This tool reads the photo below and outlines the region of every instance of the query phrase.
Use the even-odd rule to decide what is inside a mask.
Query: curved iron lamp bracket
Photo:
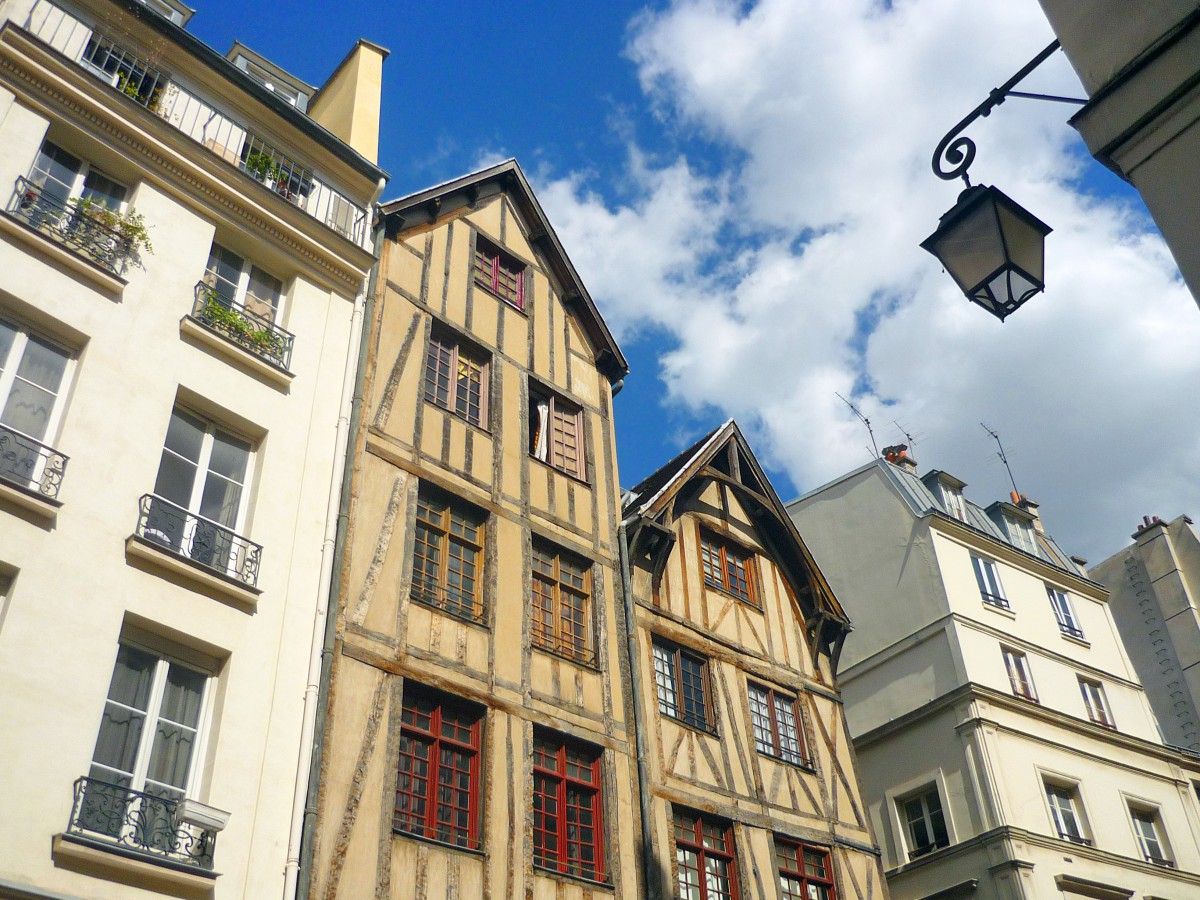
[[[975,158],[976,146],[972,139],[960,134],[977,119],[988,116],[993,109],[1009,97],[1084,105],[1086,100],[1055,95],[1038,94],[1012,90],[1015,86],[1060,48],[1059,40],[1054,40],[1007,81],[990,92],[987,99],[949,131],[938,144],[932,159],[932,167],[935,174],[946,181],[961,176],[970,187],[967,170]],[[943,168],[943,161],[949,164],[950,168]]]

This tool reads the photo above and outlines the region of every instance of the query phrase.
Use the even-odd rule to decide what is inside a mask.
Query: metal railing
[[[1059,829],[1059,838],[1082,846],[1092,846],[1092,841],[1081,835],[1064,831]]]
[[[294,342],[294,335],[276,325],[273,321],[250,312],[228,295],[201,280],[195,287],[195,300],[191,314],[196,321],[273,365],[285,371],[289,369]]]
[[[367,211],[318,179],[313,173],[253,133],[246,125],[227,115],[203,98],[156,69],[151,62],[138,56],[48,0],[37,0],[24,25],[33,35],[210,150],[341,235],[362,247]]]
[[[32,491],[49,499],[57,498],[68,460],[66,456],[44,444],[10,429],[0,423],[0,479]]]
[[[151,494],[140,497],[136,534],[143,539],[200,566],[253,587],[257,584],[262,547],[238,535],[228,528]]]
[[[107,844],[117,849],[157,861],[164,861],[199,869],[212,870],[216,833],[180,820],[179,801],[82,776],[74,782],[74,800],[67,833]]]
[[[134,256],[133,242],[119,231],[108,226],[84,207],[56,197],[25,177],[18,177],[8,209],[9,214],[50,238],[81,254],[113,274],[121,274]]]
[[[1145,860],[1150,863],[1162,867],[1175,869],[1175,864],[1172,860],[1148,854],[1145,855]]]
[[[1077,626],[1064,621],[1059,621],[1058,625],[1061,633],[1077,638],[1082,639],[1084,638],[1084,632]]]

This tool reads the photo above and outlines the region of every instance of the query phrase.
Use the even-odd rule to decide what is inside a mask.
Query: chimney
[[[1038,512],[1039,504],[1035,501],[1030,499],[1024,495],[1014,491],[1010,494],[1013,504],[1031,515],[1033,527],[1040,533],[1045,533],[1044,527]]]
[[[1137,526],[1137,531],[1130,537],[1136,540],[1154,528],[1161,525],[1166,525],[1159,516],[1143,516],[1143,522]]]
[[[883,452],[883,456],[887,461],[910,474],[915,475],[917,470],[917,463],[915,459],[907,454],[908,446],[903,444],[889,446],[884,448]]]

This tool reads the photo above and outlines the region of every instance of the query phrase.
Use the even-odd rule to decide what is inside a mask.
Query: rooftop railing
[[[126,96],[152,112],[217,155],[346,238],[362,246],[366,224],[366,211],[320,180],[311,171],[253,133],[251,129],[157,69],[149,59],[144,59],[47,0],[37,0],[25,25],[32,34]]]
[[[51,500],[56,500],[69,458],[50,447],[0,424],[0,479]]]
[[[202,281],[195,286],[195,300],[191,314],[193,318],[214,332],[221,335],[271,364],[285,371],[289,369],[294,342],[294,335],[276,325],[273,321],[253,313],[237,303],[233,298]]]
[[[8,213],[53,240],[64,245],[114,274],[121,274],[135,254],[135,249],[130,239],[119,231],[104,224],[100,208],[91,213],[86,205],[63,200],[26,178],[20,176],[16,182],[13,196],[8,207]]]
[[[256,587],[262,551],[262,547],[235,533],[228,528],[149,493],[140,498],[136,534],[146,541],[204,568],[252,587]]]
[[[212,870],[216,835],[214,831],[183,821],[180,815],[180,801],[85,777],[75,780],[74,799],[67,833],[122,853],[195,869]]]

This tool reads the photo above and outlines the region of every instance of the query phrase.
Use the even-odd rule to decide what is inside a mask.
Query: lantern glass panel
[[[1001,202],[997,205],[1000,227],[1006,241],[1010,263],[1037,283],[1035,289],[1044,283],[1044,246],[1045,232],[1032,223],[1009,204]],[[1014,298],[1021,297],[1014,284]]]
[[[951,223],[940,236],[936,235],[930,248],[965,292],[971,292],[1005,263],[1004,249],[996,218],[995,206],[988,198]]]

